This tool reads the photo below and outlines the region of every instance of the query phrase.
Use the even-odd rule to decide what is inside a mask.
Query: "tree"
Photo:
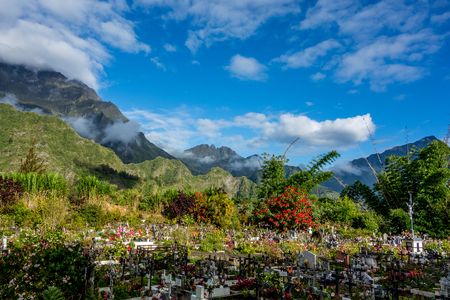
[[[320,156],[309,163],[308,167],[295,173],[288,178],[287,185],[297,187],[302,189],[308,192],[313,188],[321,183],[331,179],[333,175],[333,171],[323,171],[323,168],[328,165],[335,161],[340,155],[338,152],[334,150]]]
[[[319,184],[330,179],[334,174],[330,171],[323,171],[324,167],[330,164],[340,156],[337,152],[333,150],[316,158],[304,169],[296,172],[286,179],[285,172],[285,164],[288,162],[284,155],[280,156],[270,155],[265,154],[262,169],[262,178],[258,187],[258,197],[261,199],[266,199],[272,196],[277,196],[284,192],[285,187],[290,186],[298,188],[308,192],[313,188]]]
[[[352,184],[347,186],[341,191],[340,196],[342,198],[347,197],[351,199],[356,202],[360,203],[364,208],[369,208],[374,210],[378,212],[386,212],[386,207],[383,203],[383,199],[374,191],[368,186],[358,180]]]
[[[264,154],[263,157],[262,175],[261,180],[258,187],[258,198],[262,199],[266,199],[274,195],[278,195],[282,192],[285,185],[286,185],[285,170],[285,165],[287,162],[285,156],[279,156]]]
[[[46,167],[42,159],[38,157],[37,153],[36,152],[36,147],[37,143],[36,140],[33,140],[32,143],[24,160],[22,160],[21,165],[19,169],[19,172],[24,173],[34,173],[41,174],[45,172],[46,168]]]
[[[400,209],[407,211],[407,204],[411,193],[414,202],[415,226],[417,230],[438,237],[445,237],[449,235],[450,231],[449,221],[450,215],[450,191],[449,187],[450,173],[449,165],[450,149],[446,144],[440,141],[434,141],[425,148],[416,154],[404,157],[394,156],[389,157],[386,162],[386,168],[379,176],[379,181],[375,187],[384,201],[381,205],[382,209],[379,212],[389,211],[389,209]]]

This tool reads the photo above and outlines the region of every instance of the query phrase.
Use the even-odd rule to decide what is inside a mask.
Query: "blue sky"
[[[152,142],[175,154],[200,143],[230,146],[243,156],[265,152],[282,153],[291,140],[300,139],[287,155],[293,164],[304,163],[316,155],[335,148],[342,154],[343,161],[370,153],[430,135],[442,138],[446,133],[449,122],[450,63],[449,50],[450,18],[450,1],[376,1],[330,0],[308,1],[282,0],[159,0],[111,1],[83,0],[68,2],[53,0],[0,0],[0,60],[57,70],[69,77],[81,80],[95,88],[104,99],[116,103],[130,119],[140,122],[141,129]]]

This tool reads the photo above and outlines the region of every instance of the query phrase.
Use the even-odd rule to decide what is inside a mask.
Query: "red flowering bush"
[[[302,229],[304,230],[315,225],[314,224],[312,214],[311,201],[304,192],[297,188],[288,186],[281,195],[277,197],[273,196],[265,200],[259,208],[255,212],[255,217],[258,222],[262,222],[279,231],[285,231],[289,229]]]

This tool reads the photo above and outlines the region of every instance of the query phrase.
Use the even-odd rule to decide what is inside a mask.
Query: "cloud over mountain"
[[[64,1],[46,0],[1,0],[0,5],[0,61],[15,64],[20,64],[39,69],[48,69],[60,72],[68,77],[77,79],[96,89],[100,86],[99,76],[103,71],[103,67],[111,58],[109,47],[115,48],[125,52],[149,52],[151,47],[139,41],[134,30],[134,24],[122,16],[124,11],[128,9],[127,1],[119,0],[110,1],[90,0]]]
[[[304,115],[285,113],[270,115],[262,113],[250,112],[242,115],[238,115],[228,119],[216,119],[197,117],[192,113],[182,110],[166,112],[156,112],[140,110],[125,112],[127,117],[140,123],[146,135],[156,141],[160,147],[174,154],[178,153],[192,145],[215,142],[219,136],[222,141],[234,149],[245,152],[254,152],[255,145],[261,149],[269,145],[277,144],[283,147],[299,137],[299,144],[310,149],[325,149],[332,148],[345,149],[356,145],[369,139],[370,134],[376,131],[376,127],[370,114],[361,115],[345,118],[339,118],[332,120],[316,120]]]

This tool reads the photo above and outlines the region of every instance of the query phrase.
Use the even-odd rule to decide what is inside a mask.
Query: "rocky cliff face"
[[[143,133],[138,131],[138,126],[127,119],[113,103],[104,101],[99,97],[95,91],[83,83],[76,80],[70,80],[60,73],[52,71],[33,70],[23,66],[0,63],[0,98],[7,96],[19,109],[38,111],[42,113],[56,115],[67,121],[80,135],[92,139],[101,144],[110,148],[125,162],[140,162],[158,157],[173,158],[172,156],[146,139]]]

